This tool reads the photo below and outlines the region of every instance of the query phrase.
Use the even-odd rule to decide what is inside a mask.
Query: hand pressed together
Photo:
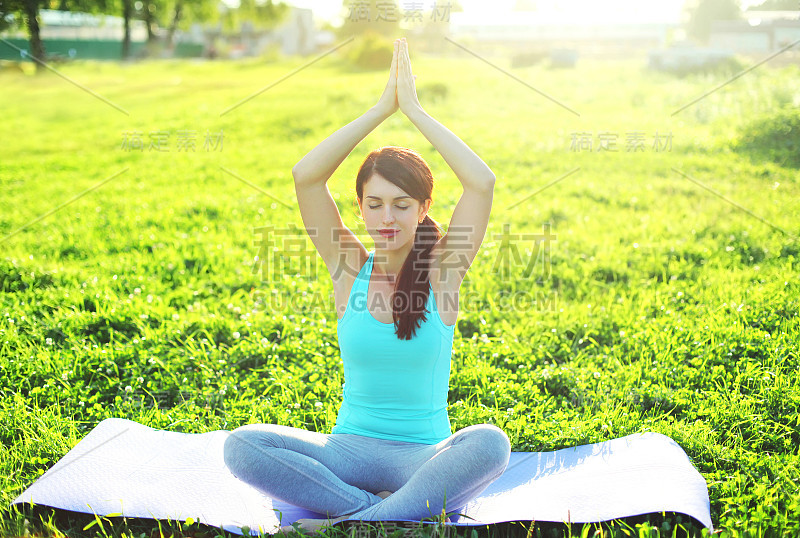
[[[400,110],[407,115],[421,108],[416,92],[415,81],[416,77],[412,73],[407,43],[404,37],[394,43],[398,49],[397,80],[397,99]]]
[[[412,111],[421,108],[416,92],[415,83],[416,76],[412,75],[406,38],[399,38],[394,41],[393,55],[390,70],[389,79],[383,93],[374,108],[387,117],[393,114],[399,109],[407,115]]]

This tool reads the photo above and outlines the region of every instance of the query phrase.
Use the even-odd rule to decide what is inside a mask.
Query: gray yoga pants
[[[292,427],[272,424],[251,424],[233,430],[224,445],[224,462],[235,476],[271,497],[333,518],[346,515],[354,519],[369,521],[408,519],[417,521],[438,516],[444,511],[448,514],[454,513],[473,499],[504,472],[510,459],[510,445],[507,435],[499,428],[490,424],[478,424],[463,428],[437,444],[428,444],[389,440],[351,434],[325,434]],[[382,491],[394,492],[383,500],[375,494]]]

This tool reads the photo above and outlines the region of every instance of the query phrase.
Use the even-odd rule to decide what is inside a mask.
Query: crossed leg
[[[358,451],[350,449],[327,434],[274,424],[251,424],[232,431],[225,443],[224,450],[225,463],[234,475],[273,498],[329,516],[338,516],[352,513],[377,503],[383,500],[370,491],[355,485],[360,477],[357,471],[364,468],[366,462],[359,456]]]
[[[373,520],[391,520],[406,519],[419,520],[453,512],[474,498],[505,471],[510,457],[510,443],[505,433],[498,427],[488,424],[478,424],[461,429],[443,441],[419,451],[406,470],[411,471],[410,475],[395,493],[381,502],[351,514],[348,519]]]
[[[443,510],[459,508],[476,496],[505,470],[510,454],[510,446],[506,434],[494,425],[480,424],[462,429],[436,445],[385,440],[348,434],[324,434],[273,424],[253,424],[233,430],[225,444],[225,462],[236,476],[274,498],[336,518],[319,520],[309,519],[297,521],[304,529],[313,530],[343,519],[377,520],[408,519],[418,520],[440,514]]]

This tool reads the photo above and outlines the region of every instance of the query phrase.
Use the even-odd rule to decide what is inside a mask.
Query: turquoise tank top
[[[347,433],[385,439],[430,444],[434,444],[451,436],[451,427],[447,412],[450,366],[455,325],[445,325],[439,315],[432,289],[430,285],[426,310],[426,321],[422,322],[410,340],[403,340],[396,337],[394,323],[381,323],[370,313],[367,303],[367,293],[372,271],[374,252],[373,250],[353,283],[344,316],[338,323],[337,332],[345,379],[342,395],[343,400],[332,433]]]

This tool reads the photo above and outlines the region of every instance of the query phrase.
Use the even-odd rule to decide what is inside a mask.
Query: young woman
[[[331,435],[273,424],[251,424],[233,430],[225,445],[225,462],[235,475],[272,497],[337,519],[300,519],[300,526],[309,530],[347,518],[366,520],[421,519],[454,512],[474,498],[505,471],[511,453],[507,434],[492,424],[476,424],[452,433],[447,413],[448,384],[459,287],[482,242],[489,219],[495,177],[487,165],[456,136],[422,110],[417,97],[405,39],[397,39],[387,85],[376,106],[326,139],[292,168],[302,221],[332,276],[338,321],[337,329],[345,377],[343,400]],[[376,248],[370,253],[344,224],[325,183],[358,142],[399,108],[436,148],[464,186],[446,235],[428,213],[432,202],[433,175],[424,160],[413,150],[389,146],[370,152],[357,175],[356,192],[361,215]]]

